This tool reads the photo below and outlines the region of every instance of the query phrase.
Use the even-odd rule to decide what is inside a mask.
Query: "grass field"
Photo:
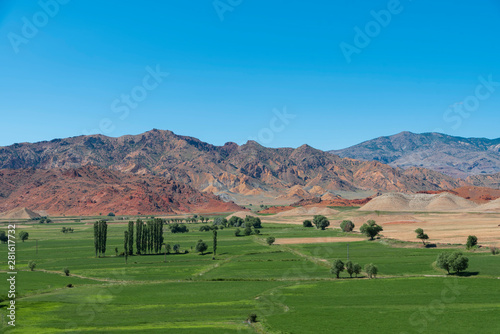
[[[17,225],[17,232],[24,230],[30,233],[29,241],[17,243],[16,259],[17,275],[17,311],[16,326],[11,333],[140,333],[327,333],[331,332],[354,333],[364,332],[383,333],[467,333],[473,326],[478,333],[500,333],[500,257],[485,251],[465,252],[470,259],[469,269],[462,277],[448,276],[433,264],[439,252],[455,250],[449,247],[423,248],[417,244],[382,240],[343,243],[341,238],[353,235],[333,229],[322,231],[297,225],[263,223],[262,235],[235,237],[233,227],[218,232],[218,251],[214,261],[211,254],[212,232],[198,232],[200,224],[189,224],[190,232],[183,234],[164,233],[166,243],[181,245],[182,254],[131,256],[126,265],[124,257],[115,256],[115,246],[122,252],[125,224],[110,224],[108,228],[107,252],[104,258],[95,258],[92,225],[78,222],[56,222],[52,224]],[[350,259],[363,265],[374,262],[379,268],[378,279],[351,278],[345,273],[335,280],[329,270],[333,259],[347,259],[347,246]],[[269,235],[278,238],[339,237],[338,243],[279,245],[268,246],[264,241]],[[209,244],[208,254],[199,255],[192,248],[200,238]],[[258,322],[250,325],[245,321],[250,313],[258,314]],[[0,281],[0,297],[8,292],[7,280]],[[5,316],[7,300],[1,306],[3,332],[6,328]],[[0,244],[0,258],[7,259],[7,246]],[[60,232],[62,226],[73,227],[76,232],[65,234]],[[36,271],[29,271],[27,264],[31,259],[37,262]],[[0,269],[6,277],[7,268],[6,261],[1,261]],[[70,276],[63,275],[63,268],[70,268]]]

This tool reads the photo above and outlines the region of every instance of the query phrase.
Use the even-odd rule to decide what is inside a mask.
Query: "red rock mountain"
[[[176,213],[191,212],[205,213],[210,212],[226,212],[243,210],[234,203],[225,203],[212,194],[204,194],[184,184],[165,177],[161,177],[150,175],[138,175],[116,171],[95,166],[87,166],[74,169],[32,169],[0,170],[0,213],[19,207],[27,207],[36,211],[42,210],[52,215],[93,215],[113,213],[123,215]]]
[[[47,142],[15,144],[7,147],[0,147],[0,169],[32,168],[39,169],[71,169],[90,165],[140,175],[153,175],[170,178],[189,185],[199,190],[217,194],[226,200],[234,200],[242,204],[249,199],[264,201],[274,200],[291,203],[304,198],[321,196],[330,193],[355,193],[364,198],[379,191],[415,192],[425,190],[439,190],[456,188],[468,184],[462,180],[458,180],[431,170],[414,167],[405,170],[374,161],[360,161],[348,158],[344,158],[304,145],[298,148],[266,148],[252,141],[240,146],[234,143],[227,143],[223,146],[215,146],[191,137],[177,135],[169,131],[161,131],[156,129],[139,135],[130,135],[114,138],[101,135],[83,136],[54,140]]]

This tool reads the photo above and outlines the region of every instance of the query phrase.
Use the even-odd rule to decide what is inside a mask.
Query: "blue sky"
[[[270,147],[296,147],[305,143],[320,149],[339,149],[376,137],[405,131],[422,132],[436,131],[467,137],[499,138],[500,108],[500,48],[499,38],[500,4],[495,0],[484,0],[480,2],[415,0],[395,1],[266,1],[260,0],[152,1],[69,1],[54,7],[54,0],[30,1],[2,0],[0,4],[0,145],[97,133],[115,136],[140,133],[154,128],[170,130],[218,145],[231,141],[241,144],[252,138]],[[340,45],[346,45],[357,50],[346,58]],[[366,36],[355,41],[357,26]],[[166,74],[150,76],[157,70]],[[379,13],[378,23],[372,12]],[[290,116],[283,118],[284,109]]]

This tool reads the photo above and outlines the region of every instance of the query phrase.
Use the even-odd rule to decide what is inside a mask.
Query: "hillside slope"
[[[204,194],[182,183],[163,177],[148,175],[137,175],[115,171],[94,166],[89,166],[76,169],[52,169],[48,170],[34,169],[0,170],[0,213],[22,207],[27,207],[35,211],[45,211],[51,215],[105,215],[111,212],[118,214],[152,214],[194,212],[204,213],[209,212],[226,212],[242,210],[237,204],[224,202],[211,194]]]
[[[333,150],[329,152],[340,156],[369,161],[374,160],[396,167],[406,168],[411,167],[422,167],[443,173],[455,177],[465,178],[472,175],[485,174],[492,174],[500,172],[500,139],[470,138],[455,137],[437,133],[416,134],[409,132],[403,132],[396,135],[376,138],[342,150]]]

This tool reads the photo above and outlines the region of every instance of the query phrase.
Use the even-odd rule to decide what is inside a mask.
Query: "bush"
[[[236,237],[240,236],[241,230],[238,228],[237,227],[234,233]]]
[[[248,317],[248,321],[252,323],[258,322],[257,321],[257,315],[254,313],[250,314]]]
[[[68,288],[73,288],[74,287],[73,284],[70,283],[65,286]]]
[[[34,271],[34,270],[36,266],[36,262],[34,260],[30,260],[28,263],[28,268],[29,266],[30,271]]]
[[[64,272],[66,276],[70,276],[70,270],[68,268],[64,268],[63,271]]]
[[[303,227],[313,227],[313,225],[311,221],[309,220],[304,220],[303,223]]]
[[[343,232],[352,232],[355,226],[353,222],[349,220],[343,220],[340,225],[340,229],[341,228]]]
[[[491,245],[490,250],[492,254],[492,255],[496,255],[500,253],[500,250],[496,247],[492,246]]]
[[[115,213],[111,212],[107,214],[109,215],[107,216],[111,217],[115,217]]]
[[[180,251],[180,244],[174,244],[173,248],[174,252],[178,254]]]
[[[8,241],[8,237],[5,231],[0,231],[0,242],[3,243],[7,243]]]
[[[275,237],[270,236],[270,237],[267,238],[266,241],[268,245],[272,245],[275,241]]]

